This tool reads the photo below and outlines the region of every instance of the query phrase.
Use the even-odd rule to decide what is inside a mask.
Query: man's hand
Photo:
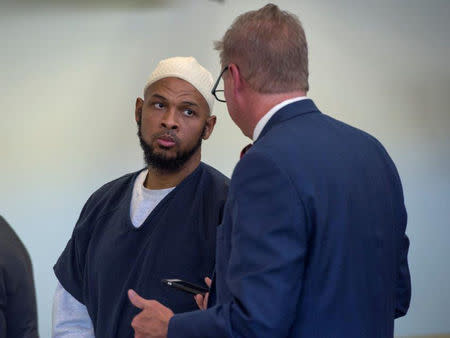
[[[208,302],[209,294],[209,292],[204,295],[200,294],[195,295],[194,297],[197,304],[200,310],[206,310]],[[210,289],[211,286],[211,279],[207,277],[204,278],[205,282]]]
[[[135,332],[135,338],[163,338],[167,337],[169,321],[174,314],[171,310],[154,300],[147,300],[138,295],[135,291],[130,289],[128,292],[128,297],[133,305],[142,310],[139,314],[134,317],[131,324]]]

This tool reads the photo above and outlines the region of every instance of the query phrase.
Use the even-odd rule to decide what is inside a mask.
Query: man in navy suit
[[[258,10],[240,15],[217,45],[223,67],[224,94],[230,115],[245,135],[253,139],[254,145],[238,163],[233,173],[223,220],[217,232],[216,272],[207,309],[173,316],[168,309],[153,301],[145,300],[130,291],[130,301],[144,310],[132,320],[137,337],[283,337],[354,338],[393,337],[394,318],[405,315],[409,306],[411,290],[407,256],[409,242],[405,232],[407,219],[400,179],[394,164],[381,144],[373,136],[321,113],[311,99],[305,98],[308,90],[308,68],[307,45],[303,29],[297,17],[270,4]]]

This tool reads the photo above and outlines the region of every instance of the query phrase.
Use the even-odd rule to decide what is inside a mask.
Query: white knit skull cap
[[[196,88],[205,99],[212,113],[214,104],[214,97],[211,93],[213,85],[213,78],[210,72],[198,63],[194,57],[173,57],[171,58],[165,59],[159,62],[157,66],[151,75],[144,89],[144,94],[150,85],[161,79],[169,77],[176,77],[186,81]]]

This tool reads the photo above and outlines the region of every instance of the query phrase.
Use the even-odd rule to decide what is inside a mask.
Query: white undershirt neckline
[[[164,189],[149,189],[144,186],[144,183],[148,173],[148,168],[139,173],[134,183],[132,196],[130,208],[130,215],[133,226],[137,228],[141,226],[153,210],[175,187],[168,188]]]

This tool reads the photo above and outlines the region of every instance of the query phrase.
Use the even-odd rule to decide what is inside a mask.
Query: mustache
[[[172,139],[176,144],[179,144],[180,140],[179,139],[175,133],[176,132],[174,132],[170,130],[166,130],[161,132],[160,132],[156,134],[153,136],[153,140],[155,140],[162,137],[168,137]]]

